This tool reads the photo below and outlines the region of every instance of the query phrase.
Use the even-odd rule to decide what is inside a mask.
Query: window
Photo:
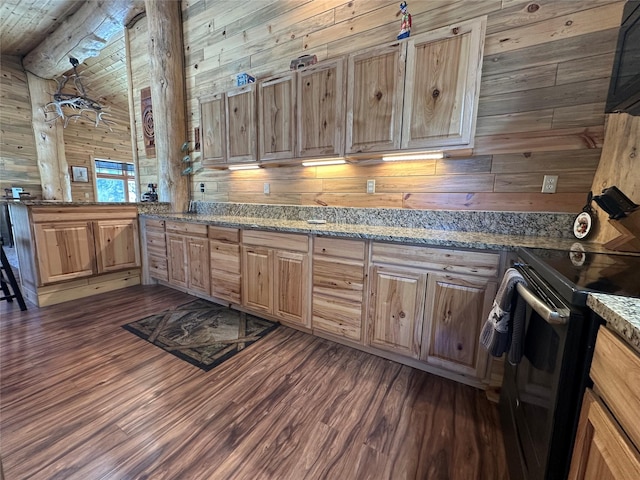
[[[98,202],[137,202],[137,193],[135,171],[134,165],[129,163],[95,159],[96,182],[97,198]]]

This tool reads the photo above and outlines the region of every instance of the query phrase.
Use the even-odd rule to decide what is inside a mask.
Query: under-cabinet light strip
[[[253,164],[247,164],[243,165],[229,165],[228,168],[230,170],[246,170],[259,169],[261,165]]]
[[[382,157],[382,161],[398,161],[421,160],[428,160],[441,159],[445,157],[443,152],[436,151],[434,152],[428,152],[412,154],[400,155],[386,155]]]
[[[346,164],[346,160],[344,159],[328,159],[324,160],[316,160],[306,161],[302,162],[302,165],[306,167],[315,166],[338,165],[342,164]]]

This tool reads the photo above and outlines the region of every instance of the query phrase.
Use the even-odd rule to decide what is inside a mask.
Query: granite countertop
[[[640,354],[640,298],[635,298],[604,294],[592,293],[588,295],[587,304],[592,310],[603,318],[607,323],[607,327],[621,335],[632,348]]]
[[[538,236],[503,234],[420,228],[339,223],[311,224],[304,220],[291,220],[275,218],[175,213],[151,213],[144,216],[159,219],[216,225],[220,226],[317,235],[419,244],[445,247],[490,250],[514,250],[519,247],[563,249],[570,250],[577,239]],[[580,243],[586,251],[600,252],[605,251],[599,244]]]

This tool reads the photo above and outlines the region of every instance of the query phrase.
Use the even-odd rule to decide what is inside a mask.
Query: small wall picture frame
[[[72,181],[75,182],[81,182],[85,183],[89,182],[88,173],[88,169],[87,167],[79,166],[72,166]]]

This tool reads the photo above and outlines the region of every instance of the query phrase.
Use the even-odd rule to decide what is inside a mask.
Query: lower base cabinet
[[[569,476],[569,480],[623,480],[640,479],[640,424],[636,418],[640,409],[640,355],[633,351],[620,339],[608,329],[601,327],[598,335],[590,374],[594,384],[594,390],[588,389],[584,397],[573,453]]]
[[[166,241],[168,261],[168,282],[173,285],[210,296],[209,246],[207,235],[207,226],[203,224],[192,224],[177,222],[166,222]]]

